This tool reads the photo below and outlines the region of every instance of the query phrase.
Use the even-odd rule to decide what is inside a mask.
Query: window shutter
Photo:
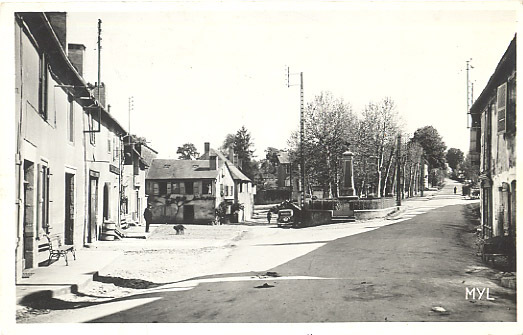
[[[497,104],[498,126],[498,130],[497,128],[498,133],[502,133],[506,131],[506,118],[507,96],[507,84],[505,83],[501,85],[500,85],[497,90]]]

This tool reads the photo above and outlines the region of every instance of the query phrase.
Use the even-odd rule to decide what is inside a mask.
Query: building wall
[[[114,126],[102,119],[101,127],[99,132],[91,134],[85,132],[87,176],[94,173],[98,176],[97,181],[97,191],[96,218],[93,222],[95,225],[94,229],[95,233],[89,242],[88,233],[90,222],[89,206],[86,206],[86,218],[88,219],[85,226],[85,235],[84,239],[85,243],[91,243],[99,239],[102,231],[102,226],[105,221],[113,222],[117,222],[119,218],[120,196],[119,192],[120,180],[119,174],[120,166],[119,158],[114,153],[114,145],[118,142],[118,148],[121,148],[121,142]],[[85,178],[86,198],[90,197],[89,188],[90,178]],[[84,118],[85,125],[89,123],[89,117],[85,113]],[[94,129],[98,129],[97,121],[95,122]],[[94,136],[95,140],[93,144],[90,137]],[[94,118],[98,121],[98,116],[96,112]]]
[[[497,80],[484,103],[481,116],[481,145],[480,170],[482,182],[481,193],[481,211],[484,237],[487,238],[492,236],[515,235],[516,217],[516,203],[515,199],[516,193],[516,142],[515,119],[515,79],[516,73],[515,68],[511,71],[505,72],[505,76]],[[507,89],[508,104],[512,104],[510,113],[508,105],[506,111],[506,117],[510,117],[506,124],[506,130],[498,129],[497,87],[508,81],[514,86]]]
[[[254,211],[254,202],[253,187],[252,182],[238,181],[236,186],[237,194],[237,202],[243,205],[245,209],[241,210],[238,216],[239,222],[243,222],[251,219]],[[240,188],[240,182],[242,185]]]
[[[38,266],[38,263],[48,258],[48,252],[38,252],[38,245],[43,241],[44,221],[42,214],[42,196],[43,176],[41,172],[45,166],[49,189],[48,202],[49,233],[65,237],[66,209],[66,176],[72,178],[74,186],[72,206],[67,207],[72,210],[68,220],[73,220],[72,241],[79,248],[82,244],[84,218],[85,192],[83,178],[85,171],[83,159],[83,128],[82,119],[83,109],[75,102],[70,103],[68,96],[62,88],[55,87],[57,84],[48,71],[48,116],[44,119],[38,111],[39,101],[39,53],[26,35],[15,22],[15,62],[16,72],[15,76],[16,94],[15,105],[17,145],[17,195],[18,211],[16,261],[17,278],[20,278],[23,267],[29,268]],[[71,114],[73,118],[73,128],[69,129]],[[72,129],[72,142],[69,134]]]

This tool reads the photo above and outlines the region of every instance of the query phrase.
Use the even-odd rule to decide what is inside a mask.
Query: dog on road
[[[185,227],[183,225],[179,224],[177,225],[176,225],[172,228],[176,231],[176,235],[184,235]]]

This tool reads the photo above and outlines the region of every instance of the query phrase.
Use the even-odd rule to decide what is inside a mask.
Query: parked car
[[[279,227],[286,226],[292,226],[294,223],[294,213],[293,209],[280,209],[278,212],[277,223]]]

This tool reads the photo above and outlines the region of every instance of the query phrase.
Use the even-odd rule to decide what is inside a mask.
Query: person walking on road
[[[269,225],[271,223],[271,219],[272,215],[271,211],[269,210],[267,214],[267,219]]]
[[[454,190],[454,194],[458,193],[457,192],[457,188],[455,185]]]
[[[152,214],[151,210],[152,206],[150,205],[148,205],[145,210],[143,214],[144,218],[146,222],[146,226],[145,231],[147,234],[149,231],[149,227],[152,220]]]

